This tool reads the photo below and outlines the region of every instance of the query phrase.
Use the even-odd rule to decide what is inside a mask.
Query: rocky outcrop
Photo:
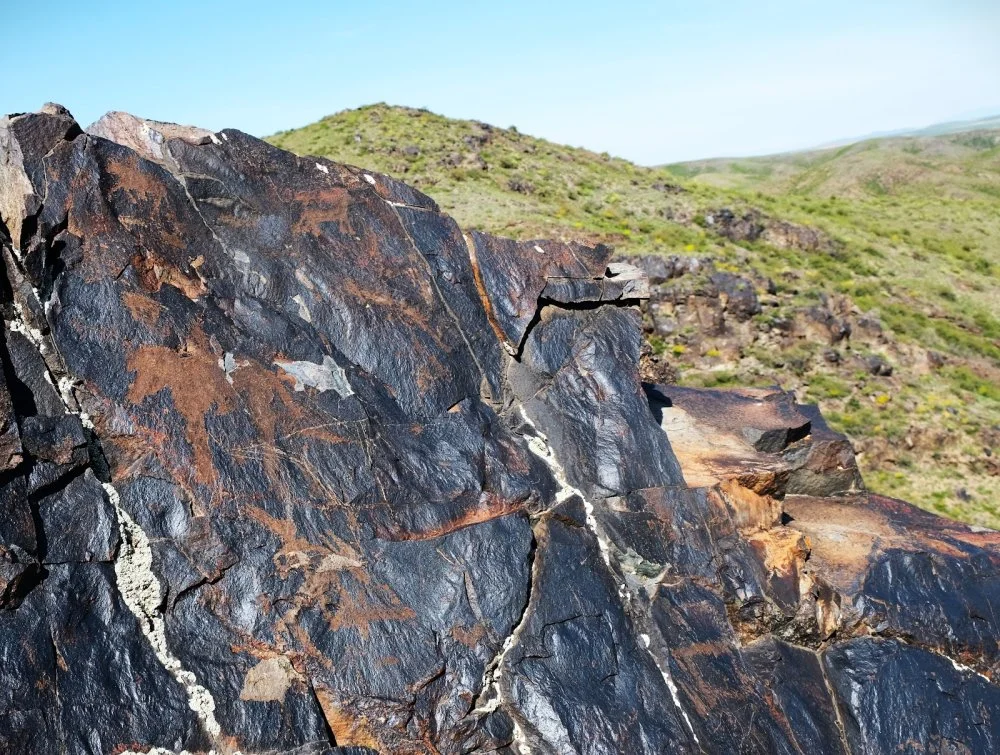
[[[703,224],[717,231],[721,236],[738,243],[754,242],[762,240],[777,248],[792,248],[807,251],[821,251],[831,253],[837,251],[837,244],[823,233],[815,228],[765,216],[760,211],[752,209],[739,215],[729,208],[722,208],[703,215]]]
[[[0,458],[4,515],[0,532],[0,750],[12,752],[134,752],[551,753],[995,751],[1000,741],[998,671],[1000,535],[941,520],[865,490],[848,443],[781,391],[698,391],[640,383],[641,314],[649,282],[631,266],[609,263],[610,249],[465,235],[430,199],[393,179],[320,159],[298,158],[237,131],[204,132],[111,113],[84,133],[63,109],[0,121],[0,205],[5,232]],[[712,283],[743,311],[754,308],[739,282],[721,276]]]

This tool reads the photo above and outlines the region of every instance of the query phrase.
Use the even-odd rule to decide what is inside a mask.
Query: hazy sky
[[[1000,111],[1000,0],[730,1],[593,2],[552,0],[474,2],[285,1],[63,2],[5,0],[2,19],[0,110],[33,110],[49,99],[67,105],[84,125],[112,109],[213,128],[234,127],[259,135],[305,124],[336,111],[378,101],[422,107],[453,117],[475,118],[557,141],[608,152],[649,164],[713,156],[756,154],[806,147],[851,136]]]

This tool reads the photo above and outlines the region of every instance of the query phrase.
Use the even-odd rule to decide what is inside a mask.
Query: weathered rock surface
[[[0,210],[4,231],[2,389],[0,393],[0,751],[98,753],[153,750],[327,753],[994,752],[1000,745],[1000,619],[1000,535],[948,522],[865,491],[848,442],[780,391],[697,391],[640,383],[642,274],[609,261],[610,250],[547,242],[514,242],[461,230],[428,198],[390,178],[322,160],[301,159],[234,130],[213,133],[111,114],[84,133],[63,109],[0,120]],[[757,304],[731,276],[711,281],[744,314]]]

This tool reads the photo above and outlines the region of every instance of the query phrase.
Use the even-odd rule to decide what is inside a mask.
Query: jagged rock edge
[[[91,462],[88,466],[98,479],[106,499],[114,507],[122,540],[114,560],[117,589],[129,610],[135,617],[143,634],[159,662],[186,693],[189,706],[212,741],[218,740],[221,729],[214,716],[215,702],[210,691],[198,683],[195,674],[183,668],[182,663],[168,650],[161,606],[161,589],[159,580],[152,570],[152,556],[148,537],[139,525],[121,507],[119,495],[104,473]],[[14,319],[5,324],[11,331],[22,333],[39,353],[45,366],[44,379],[55,387],[67,414],[76,415],[91,435],[89,442],[103,458],[103,453],[95,426],[86,413],[82,412],[73,392],[74,381],[66,369],[57,348],[43,332],[28,325],[23,303],[18,301],[16,291],[13,297]],[[32,284],[31,289],[36,301],[47,315],[51,300],[42,302],[39,290]],[[10,250],[15,266],[22,263],[20,249],[12,240]],[[57,375],[50,361],[53,357],[60,362],[61,375]],[[40,203],[37,217],[44,207],[44,196]],[[22,270],[17,270],[18,275],[27,279]]]
[[[18,322],[17,326],[10,329],[14,330],[21,327],[21,332],[25,333],[29,338],[41,354],[47,365],[51,368],[49,364],[48,355],[46,353],[46,340],[47,340],[43,334],[27,325],[25,315],[19,301],[18,303],[15,297],[15,306],[18,310],[18,317],[16,318]],[[67,411],[78,415],[84,423],[89,429],[93,430],[93,424],[87,425],[88,420],[85,415],[76,410],[72,409],[72,405],[77,403],[73,394],[73,379],[69,376],[64,374],[58,376],[58,391],[66,406]],[[874,632],[869,629],[867,633],[872,634],[877,636],[892,637],[906,644],[910,644],[930,650],[935,653],[948,659],[956,669],[965,672],[972,672],[977,674],[985,679],[989,679],[976,670],[962,664],[936,648],[927,647],[916,641],[911,643],[907,641],[905,637],[898,636],[894,637],[890,634],[886,633]],[[516,640],[515,636],[518,632],[518,630],[524,622],[525,616],[530,609],[531,596],[530,587],[534,580],[533,577],[529,582],[529,592],[524,611],[522,613],[520,619],[508,639],[510,644],[505,649],[498,657],[496,661],[492,664],[494,669],[501,668],[503,656],[505,655],[507,650],[515,644]],[[591,527],[593,506],[593,504],[587,501],[587,499],[581,495],[581,497],[587,509],[587,521],[588,527],[592,529],[601,549],[602,556],[609,567],[611,567],[610,559],[607,550],[607,544],[606,539],[602,544],[601,535],[597,527]],[[613,302],[611,301],[601,301],[578,305],[575,308],[583,308],[589,309],[594,308],[608,304],[614,306],[629,303],[622,301]],[[122,528],[123,542],[129,542],[129,538],[126,537],[126,521],[119,515],[119,526]],[[834,710],[838,713],[838,720],[840,716],[839,705],[837,702],[837,696],[830,689]],[[543,307],[550,303],[545,301],[544,302],[540,297],[536,311],[536,318],[538,317]],[[630,599],[630,594],[627,587],[624,594],[619,591],[619,596],[627,601]],[[565,308],[574,308],[574,307],[574,305],[568,305],[564,303],[556,302],[551,302],[553,305]],[[112,486],[110,489],[105,486],[105,491],[110,498],[113,493],[116,498],[117,494]],[[411,205],[403,205],[399,203],[395,203],[382,197],[379,197],[392,206],[405,206],[409,207]],[[558,463],[555,458],[554,451],[549,447],[549,456],[551,457],[551,461]],[[522,415],[528,424],[532,424],[531,421],[524,412],[523,408],[521,408]],[[574,489],[563,497],[564,500],[572,495],[579,492]],[[111,501],[114,505],[117,512],[121,512],[117,501],[113,500]],[[138,539],[140,535],[145,538],[145,534],[139,528],[139,533],[134,533]],[[45,377],[51,384],[52,380],[52,376],[46,372]],[[824,671],[824,680],[829,691],[830,686],[825,674],[825,668]],[[33,287],[36,299],[41,300],[37,290]],[[530,442],[529,445],[529,449],[537,456],[539,455],[535,449],[530,447]],[[818,651],[812,648],[812,652],[822,655],[822,650]],[[45,302],[45,310],[47,313],[50,302]],[[195,204],[186,190],[187,188],[185,184],[185,192],[194,205]],[[645,644],[649,647],[645,636],[642,636],[643,642]],[[441,299],[440,289],[436,291],[438,298]],[[534,561],[532,561],[532,575],[534,574]],[[801,645],[795,644],[795,647],[805,647],[805,649],[811,649]],[[175,174],[175,178],[178,178],[179,182],[183,184],[183,180],[179,178]],[[515,719],[515,735],[517,732],[517,722]],[[118,564],[116,559],[116,575],[118,572]],[[621,563],[618,566],[627,567],[627,564]],[[411,238],[408,233],[406,234],[412,244],[412,236]],[[54,357],[59,358],[58,352],[53,355]],[[543,461],[549,464],[548,460],[543,457]],[[488,302],[484,300],[484,306],[488,306]],[[550,472],[552,470],[555,477],[555,471],[550,467]],[[621,554],[616,554],[616,562],[619,560],[617,556]],[[161,748],[155,748],[154,751],[159,751]],[[543,445],[548,446],[547,440]],[[414,208],[417,209],[421,209],[426,210],[426,208]],[[685,713],[684,717],[687,721],[687,716]],[[198,212],[200,218],[202,213]],[[664,678],[666,679],[666,673],[664,673]],[[366,174],[364,178],[369,178]],[[527,335],[527,330],[525,333],[525,338]],[[155,575],[151,575],[155,580]],[[690,727],[690,722],[688,719],[688,724]],[[207,221],[204,225],[208,226]],[[505,640],[505,646],[508,644]],[[206,220],[202,217],[203,222]],[[654,656],[654,662],[656,659],[654,654]],[[655,664],[659,667],[659,663]],[[527,441],[528,436],[525,436]],[[136,523],[132,522],[133,526]],[[135,551],[135,546],[132,547]],[[820,668],[823,668],[822,663]],[[130,610],[132,607],[130,604]],[[557,477],[557,482],[559,481]]]

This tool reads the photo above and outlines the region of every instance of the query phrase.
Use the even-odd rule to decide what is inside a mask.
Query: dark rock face
[[[601,248],[466,235],[429,199],[393,179],[322,160],[296,158],[237,131],[213,133],[110,114],[84,134],[64,110],[53,108],[0,121],[0,215],[5,233],[0,408],[0,655],[2,752],[109,753],[163,751],[341,753],[991,752],[1000,740],[999,668],[1000,536],[942,520],[865,491],[848,445],[815,412],[774,391],[695,391],[640,384],[641,318],[635,303],[649,294],[646,278]],[[759,308],[736,277],[713,276],[714,290],[747,318]]]
[[[704,224],[713,228],[721,235],[737,243],[754,242],[762,238],[772,245],[781,248],[794,248],[810,251],[836,252],[837,245],[817,229],[767,217],[755,209],[738,216],[731,208],[720,208],[704,216]]]

